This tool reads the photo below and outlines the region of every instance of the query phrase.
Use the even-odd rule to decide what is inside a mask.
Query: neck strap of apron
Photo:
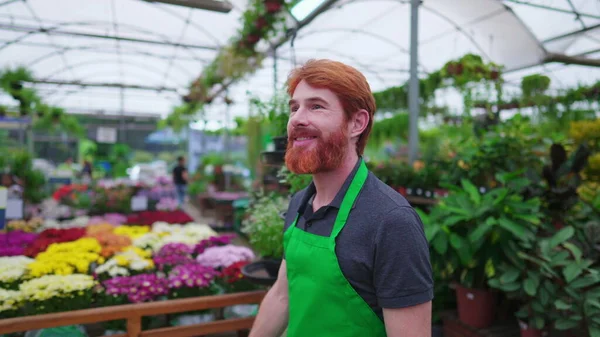
[[[353,206],[355,201],[359,194],[367,178],[368,174],[368,170],[365,163],[363,159],[360,159],[361,163],[347,191],[346,192],[338,212],[330,238],[334,240],[340,232],[344,226],[348,218],[350,212]]]

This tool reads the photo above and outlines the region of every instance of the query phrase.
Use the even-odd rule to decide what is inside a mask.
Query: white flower
[[[13,256],[11,257],[0,257],[0,282],[8,283],[17,281],[23,277],[27,271],[28,265],[35,260],[25,256]]]

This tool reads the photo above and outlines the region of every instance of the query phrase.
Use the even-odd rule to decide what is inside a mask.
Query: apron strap
[[[359,167],[344,197],[337,215],[332,232],[330,238],[334,240],[340,232],[344,226],[348,218],[350,212],[367,178],[368,174],[368,170],[365,163],[361,157],[361,162]]]

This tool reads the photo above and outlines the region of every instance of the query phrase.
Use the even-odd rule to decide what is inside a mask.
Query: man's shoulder
[[[405,197],[388,185],[383,182],[371,172],[370,172],[363,190],[361,198],[361,202],[368,204],[366,207],[375,210],[379,213],[387,213],[399,208],[412,208],[412,207]]]

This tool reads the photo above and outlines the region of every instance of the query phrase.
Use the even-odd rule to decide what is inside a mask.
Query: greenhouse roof
[[[225,13],[141,0],[119,0],[87,1],[83,7],[80,0],[6,0],[0,2],[0,63],[2,67],[22,65],[30,69],[38,82],[34,85],[49,104],[65,107],[69,111],[99,111],[165,115],[180,103],[190,84],[214,58],[219,50],[236,35],[248,0],[229,0],[232,10]],[[485,60],[504,65],[508,73],[505,77],[516,84],[524,74],[539,72],[549,75],[555,88],[594,82],[600,78],[600,68],[547,62],[553,57],[567,55],[577,60],[600,59],[600,2],[596,0],[423,0],[419,15],[419,70],[422,74],[439,69],[446,62],[469,53],[481,55]],[[277,68],[275,72],[273,53],[264,61],[261,70],[230,87],[228,94],[235,102],[230,108],[228,117],[248,115],[247,91],[267,99],[273,92],[276,83],[280,88],[293,66],[311,58],[332,58],[352,65],[363,71],[374,91],[405,83],[409,76],[410,0],[328,0],[332,5],[293,35],[277,49]],[[224,121],[226,105],[217,100],[207,109],[209,119]],[[15,104],[9,97],[0,97],[0,104]],[[319,0],[304,0],[299,5],[307,6]]]

